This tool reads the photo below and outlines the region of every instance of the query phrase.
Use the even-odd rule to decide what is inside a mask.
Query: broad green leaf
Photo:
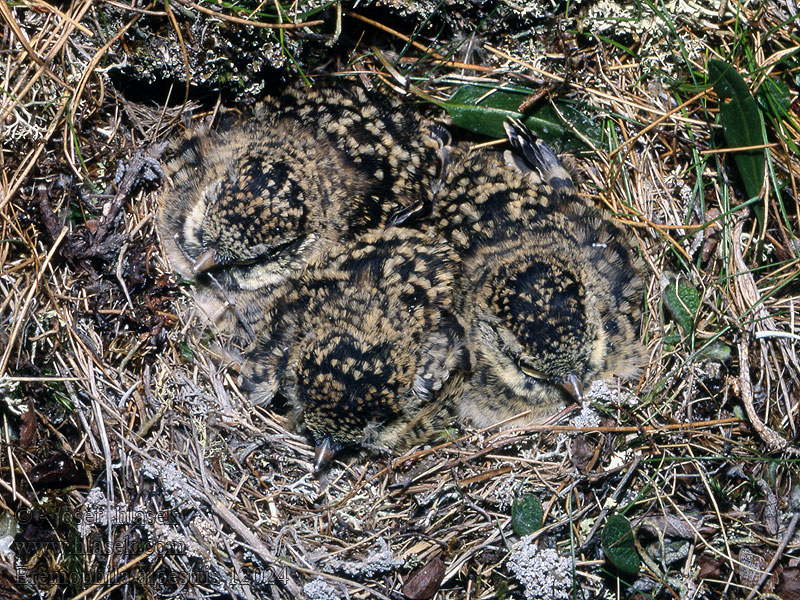
[[[503,123],[510,117],[519,119],[547,143],[555,144],[564,149],[573,151],[586,149],[586,145],[567,127],[552,106],[546,103],[523,115],[519,110],[520,105],[532,91],[517,91],[505,89],[493,89],[482,86],[466,85],[457,89],[449,100],[440,104],[448,113],[456,125],[470,131],[492,137],[505,137]],[[566,121],[596,146],[602,144],[602,129],[567,101],[555,100],[556,107]]]
[[[521,118],[522,114],[517,110],[521,99],[523,95],[511,92],[488,89],[484,87],[467,85],[458,88],[448,101],[440,104],[446,110],[453,120],[455,125],[474,132],[494,137],[501,137],[505,135],[503,124],[508,118]]]
[[[634,545],[633,532],[627,519],[621,515],[613,515],[608,518],[602,533],[602,542],[605,553],[611,561],[620,571],[633,574],[638,572],[640,565],[640,558]]]
[[[543,509],[541,504],[537,497],[532,495],[527,495],[514,503],[512,507],[512,527],[517,535],[522,536],[530,534],[541,528],[543,516]]]
[[[765,144],[763,132],[763,117],[745,81],[734,67],[720,60],[713,59],[708,61],[709,79],[720,99],[720,120],[722,124],[726,143],[729,148],[747,147]],[[764,149],[735,152],[733,156],[749,199],[759,196],[763,184],[765,169],[765,158]],[[756,210],[758,220],[763,221],[763,209],[759,206]]]
[[[663,302],[675,320],[679,323],[684,335],[689,335],[694,329],[694,324],[699,310],[700,300],[697,290],[688,282],[679,277],[670,281],[663,295]],[[701,356],[715,361],[724,362],[730,358],[731,348],[725,343],[716,341],[700,351]],[[666,344],[671,347],[677,344],[680,336],[674,335],[669,335],[664,338]]]
[[[509,597],[509,586],[507,581],[497,570],[493,570],[491,579],[491,583],[494,588],[494,592],[496,600],[507,600]]]
[[[675,333],[670,333],[663,336],[663,342],[665,347],[669,350],[673,350],[680,342],[683,337],[679,334]]]
[[[702,351],[702,356],[706,357],[712,360],[720,362],[725,362],[731,357],[731,348],[727,344],[720,342],[714,342]]]
[[[716,59],[710,59],[707,64],[710,81],[720,99],[725,100],[732,98],[744,98],[750,95],[749,89],[746,83],[735,68],[727,63]]]
[[[698,293],[694,287],[689,283],[678,278],[669,282],[663,296],[663,301],[671,314],[680,325],[685,335],[687,335],[693,330],[693,324],[699,308],[700,301]]]

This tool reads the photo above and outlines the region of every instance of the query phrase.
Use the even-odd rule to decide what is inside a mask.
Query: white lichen
[[[660,3],[656,12],[646,4],[620,2],[615,0],[600,0],[591,4],[586,11],[585,19],[591,30],[600,33],[615,33],[648,34],[665,33],[672,29],[671,25],[680,20],[687,21],[701,27],[714,28],[713,23],[719,21],[721,0],[706,0],[702,2],[689,0],[666,0]],[[735,16],[736,3],[728,3],[725,17]],[[749,4],[745,1],[741,4]]]
[[[536,546],[531,536],[526,536],[513,548],[506,564],[508,568],[523,586],[526,600],[557,600],[570,598],[570,592],[572,585],[571,563],[569,559],[560,555],[553,549],[541,549]]]
[[[600,423],[600,416],[588,402],[584,402],[581,408],[581,412],[572,418],[572,424],[576,427],[597,427]]]
[[[27,403],[17,393],[20,383],[16,381],[10,381],[7,376],[3,375],[0,379],[0,399],[5,405],[8,410],[18,416],[27,410]]]
[[[306,600],[341,600],[341,597],[335,588],[320,578],[319,578],[305,584],[303,590]]]
[[[530,490],[525,489],[525,482],[517,480],[515,473],[512,471],[509,476],[501,480],[494,489],[490,499],[495,502],[497,509],[502,512],[508,512],[516,499],[522,496],[526,493],[530,493]]]
[[[538,18],[537,19],[549,17],[557,13],[559,9],[559,3],[553,0],[507,0],[501,4],[501,10],[508,12],[512,12],[522,17]]]
[[[0,516],[0,562],[5,562],[8,564],[14,564],[15,554],[11,548],[14,541],[15,537],[19,531],[19,526],[15,517],[9,513],[2,513]]]
[[[647,3],[636,3],[613,0],[585,0],[581,4],[583,8],[578,20],[580,28],[602,35],[621,36],[630,35],[638,42],[639,65],[645,73],[665,73],[672,77],[676,76],[685,60],[675,49],[680,47],[689,61],[700,60],[707,50],[694,32],[706,30],[716,30],[723,19],[742,18],[741,9],[752,3],[748,0],[726,3],[725,15],[720,15],[721,0],[665,0],[659,3],[655,10]],[[677,44],[676,37],[681,41]]]
[[[168,506],[184,506],[190,499],[190,495],[195,496],[194,491],[183,474],[178,470],[174,464],[159,460],[152,460],[144,463],[139,471],[143,477],[160,483],[164,492],[163,499],[168,502]]]
[[[379,538],[376,547],[368,557],[360,561],[355,562],[336,560],[332,560],[326,563],[324,569],[329,572],[335,571],[344,573],[352,577],[365,577],[370,578],[377,574],[388,572],[394,570],[403,566],[403,562],[394,558],[393,554],[389,545],[384,539]]]

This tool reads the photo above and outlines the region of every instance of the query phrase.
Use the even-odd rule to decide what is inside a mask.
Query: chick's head
[[[593,291],[587,288],[579,269],[559,256],[542,253],[539,257],[528,256],[504,265],[499,276],[504,283],[490,291],[487,300],[488,313],[494,316],[483,327],[481,351],[492,355],[490,360],[496,367],[496,374],[500,382],[516,391],[519,396],[534,399],[544,395],[555,396],[563,392],[576,399],[581,399],[583,386],[602,369],[606,351],[602,320]]]
[[[206,191],[205,213],[201,219],[200,250],[193,266],[194,272],[202,272],[218,266],[245,265],[278,257],[289,258],[307,234],[309,223],[309,209],[304,189],[290,161],[249,154],[241,157],[227,175]]]

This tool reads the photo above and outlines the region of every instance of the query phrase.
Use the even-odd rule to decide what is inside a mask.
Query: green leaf
[[[521,118],[522,116],[518,109],[522,95],[511,92],[494,90],[479,86],[466,85],[457,89],[448,101],[440,104],[446,110],[453,120],[455,125],[474,132],[494,137],[505,137],[503,123],[510,117]]]
[[[759,88],[757,98],[762,110],[770,112],[774,118],[779,120],[784,118],[787,115],[791,105],[791,100],[787,84],[783,80],[772,78],[766,78]]]
[[[675,320],[681,325],[685,335],[688,335],[693,329],[693,324],[699,308],[700,300],[697,290],[689,283],[684,281],[679,277],[669,282],[663,296],[663,301]]]
[[[520,536],[527,535],[536,531],[542,527],[543,509],[541,504],[537,497],[532,495],[527,495],[514,503],[512,507],[512,526],[516,534]]]
[[[178,345],[179,354],[181,362],[186,363],[192,363],[194,360],[194,354],[191,348],[187,343],[183,342],[179,342]]]
[[[725,362],[731,357],[731,348],[727,344],[720,342],[715,342],[703,350],[701,354],[708,359],[720,362]]]
[[[532,111],[522,114],[519,109],[520,104],[534,91],[530,90],[496,89],[473,85],[466,85],[457,89],[448,101],[439,103],[452,118],[455,125],[476,133],[492,137],[505,137],[503,123],[511,117],[519,119],[547,143],[557,145],[563,149],[573,151],[586,149],[586,145],[565,125],[564,119],[593,144],[597,146],[602,145],[602,129],[588,117],[575,108],[572,104],[562,100],[555,100],[557,111],[549,104],[543,104]],[[559,111],[564,120],[558,116]]]
[[[509,597],[509,586],[505,578],[497,570],[493,570],[491,580],[494,590],[495,598],[498,600],[507,600]]]
[[[720,100],[720,120],[722,124],[726,143],[729,148],[745,147],[761,145],[765,143],[763,131],[763,117],[745,81],[734,67],[720,60],[713,59],[708,61],[709,78]],[[765,158],[764,149],[735,152],[734,158],[749,199],[759,196],[763,184],[765,169]],[[763,219],[763,208],[757,206],[756,213],[760,223]]]
[[[633,574],[638,572],[640,565],[640,559],[634,545],[633,534],[630,524],[624,516],[616,514],[608,517],[607,521],[602,533],[602,542],[605,553],[611,561],[620,571]]]
[[[676,333],[671,333],[663,335],[663,341],[664,345],[667,350],[671,351],[681,342],[682,336]]]

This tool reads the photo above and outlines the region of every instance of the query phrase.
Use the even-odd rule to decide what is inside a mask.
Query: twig
[[[158,160],[167,147],[168,142],[163,142],[151,148],[146,152],[136,152],[128,164],[124,166],[124,173],[118,181],[118,189],[112,201],[104,207],[103,214],[96,235],[99,240],[105,238],[115,226],[116,219],[125,201],[142,176],[146,180],[156,180],[163,177],[163,173],[159,164]]]
[[[6,346],[0,364],[0,376],[5,374],[9,359],[22,326],[26,321],[25,316],[36,293],[43,277],[60,244],[66,236],[67,230],[65,227],[56,239],[45,258],[39,267],[35,280],[30,287],[22,308],[17,311],[15,315],[13,328],[5,344]]]
[[[742,402],[748,419],[758,435],[768,446],[771,451],[782,450],[798,455],[800,451],[793,447],[777,433],[765,425],[758,415],[754,407],[749,355],[749,342],[750,334],[744,331],[738,344],[740,366],[739,381]],[[744,261],[741,240],[745,221],[741,218],[734,228],[732,239],[732,261],[737,274],[735,281],[742,299],[740,308],[744,311],[753,308],[761,324],[768,329],[777,329],[773,320],[765,310],[752,273]]]
[[[261,541],[237,516],[218,500],[213,501],[213,507],[216,513],[239,535],[243,538],[246,543],[254,549],[268,565],[275,575],[277,580],[282,582],[291,593],[297,598],[301,597],[301,590],[292,579],[282,579],[283,574],[278,567],[282,565],[290,568],[294,568],[294,566],[272,554],[270,551]]]
[[[627,487],[628,483],[635,472],[638,468],[642,460],[642,456],[638,455],[635,459],[611,496],[612,500],[616,501]],[[579,550],[579,553],[586,552],[590,543],[598,530],[603,523],[606,516],[611,508],[606,500],[605,505],[590,531],[587,535],[584,542]]]
[[[609,155],[609,160],[613,159],[616,155],[626,149],[642,136],[656,127],[674,115],[695,102],[707,94],[709,90],[704,90],[660,116],[622,144],[612,151]]]
[[[738,345],[740,369],[739,379],[742,402],[748,419],[756,432],[767,445],[771,451],[781,450],[794,451],[783,438],[770,428],[765,425],[756,412],[754,407],[752,385],[750,372],[749,351],[747,335],[743,335]]]
[[[26,179],[33,167],[37,165],[39,157],[57,128],[64,113],[69,103],[68,97],[64,97],[48,129],[35,149],[31,150],[22,160],[18,169],[14,174],[12,180],[12,184],[5,195],[0,194],[0,213],[4,210],[6,205],[15,195],[19,188]],[[9,114],[12,109],[10,107],[8,110],[0,113],[0,123]]]
[[[772,559],[765,569],[761,577],[756,585],[752,589],[746,600],[753,600],[758,591],[770,576],[772,571],[777,564],[783,553],[794,535],[795,531],[800,520],[800,512],[795,512],[788,526],[785,534]]]
[[[384,25],[376,21],[350,11],[344,11],[345,15],[368,24],[394,36],[412,45],[416,48],[428,54],[445,66],[491,73],[497,72],[495,68],[465,63],[449,60],[433,50],[394,29]]]
[[[154,546],[132,560],[126,563],[101,579],[101,581],[90,586],[81,592],[71,598],[71,600],[81,600],[89,596],[102,588],[107,588],[111,582],[115,580],[120,575],[131,569],[151,555],[158,547]],[[109,553],[109,559],[113,556]],[[110,526],[108,530],[113,530]]]
[[[103,418],[103,413],[101,409],[100,403],[97,398],[92,398],[92,407],[95,418],[95,422],[102,446],[105,466],[106,488],[106,508],[108,516],[109,526],[107,529],[107,540],[110,548],[112,548],[114,528],[112,527],[113,521],[111,517],[114,509],[114,476],[111,451],[107,433],[107,427]],[[106,557],[106,569],[105,573],[107,576],[113,557],[112,553],[108,553]]]
[[[459,494],[466,503],[485,518],[490,525],[494,524],[491,518],[487,512],[476,504],[462,488],[459,484],[459,480],[454,467],[450,467],[450,472],[454,486]]]
[[[45,60],[41,58],[29,44],[5,1],[6,0],[0,0],[0,15],[5,19],[18,41],[29,57],[60,85],[65,88],[71,87],[54,73],[47,64]],[[70,21],[75,26],[79,25],[73,21]]]

